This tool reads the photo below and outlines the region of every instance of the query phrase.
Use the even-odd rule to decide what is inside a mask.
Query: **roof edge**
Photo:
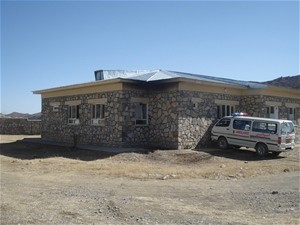
[[[54,92],[64,90],[76,89],[84,87],[90,87],[100,85],[101,85],[124,82],[129,83],[137,83],[138,81],[131,80],[122,78],[114,78],[116,79],[101,80],[89,82],[77,84],[70,85],[57,87],[53,88],[38,90],[32,91],[34,95],[35,94],[40,94]]]

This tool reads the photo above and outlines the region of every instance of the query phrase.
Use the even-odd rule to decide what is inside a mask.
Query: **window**
[[[68,124],[79,124],[79,105],[71,105],[73,106],[68,106]]]
[[[232,120],[228,119],[224,118],[226,119],[222,119],[215,125],[218,127],[228,127],[230,125],[230,121]]]
[[[269,118],[274,118],[274,106],[269,106],[271,107],[267,107],[267,113]]]
[[[51,102],[50,105],[52,107],[52,111],[54,112],[58,112],[59,111],[59,107],[60,103],[58,102]]]
[[[192,103],[193,109],[198,109],[198,103]]]
[[[277,124],[273,122],[263,122],[255,121],[254,123],[253,121],[253,126],[252,131],[257,132],[263,133],[267,133],[276,134],[277,132]]]
[[[221,118],[225,116],[230,116],[231,114],[235,112],[235,106],[231,105],[219,105],[218,104],[217,109],[218,118]]]
[[[53,112],[58,112],[59,110],[59,106],[53,106],[52,110],[53,108]]]
[[[204,101],[202,98],[194,97],[193,96],[191,100],[192,106],[192,108],[195,110],[199,109],[201,107],[201,103],[205,102]]]
[[[147,125],[148,123],[148,109],[147,104],[141,103],[137,103],[135,106],[135,111],[136,125]]]
[[[251,126],[251,121],[241,120],[234,120],[233,125],[233,129],[242,130],[244,130],[249,131]]]
[[[286,117],[290,120],[295,120],[296,108],[288,108],[288,117]]]
[[[105,105],[101,104],[94,104],[96,105],[92,105],[92,123],[93,125],[97,125],[100,124],[101,120],[103,120],[105,117]]]

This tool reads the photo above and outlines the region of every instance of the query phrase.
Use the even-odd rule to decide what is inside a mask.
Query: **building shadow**
[[[60,157],[84,161],[91,161],[108,158],[120,153],[113,152],[109,152],[93,150],[88,150],[70,147],[66,147],[50,145],[45,144],[33,143],[29,143],[21,141],[16,142],[0,144],[0,154],[4,156],[10,157],[23,160],[44,159],[49,158]]]

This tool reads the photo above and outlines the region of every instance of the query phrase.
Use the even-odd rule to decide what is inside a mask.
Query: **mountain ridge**
[[[300,90],[300,75],[296,75],[294,76],[288,76],[284,77],[282,76],[273,80],[262,82],[258,82],[260,83],[275,86],[289,88],[297,89]]]
[[[40,120],[41,118],[42,113],[40,112],[32,114],[27,113],[13,112],[12,113],[6,114],[4,114],[0,113],[0,118],[18,118],[25,119],[36,120]]]

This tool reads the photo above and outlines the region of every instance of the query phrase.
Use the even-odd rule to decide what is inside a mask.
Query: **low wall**
[[[0,134],[20,135],[34,135],[41,134],[41,120],[31,120],[18,118],[0,118]]]

